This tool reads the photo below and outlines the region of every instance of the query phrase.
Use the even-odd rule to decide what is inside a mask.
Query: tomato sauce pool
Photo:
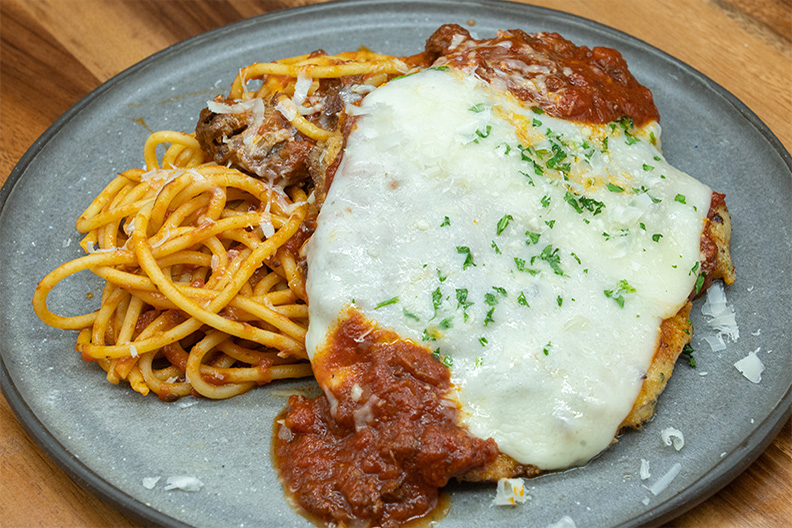
[[[343,523],[353,526],[398,526],[429,514],[438,504],[439,490],[453,477],[493,461],[498,453],[495,441],[478,439],[457,424],[458,403],[446,397],[450,387],[450,372],[423,347],[402,339],[393,332],[380,329],[355,311],[350,311],[329,338],[330,345],[313,361],[323,363],[316,373],[328,373],[318,382],[326,389],[324,395],[311,399],[291,395],[288,408],[276,433],[274,449],[276,462],[286,491],[308,516],[328,523]]]

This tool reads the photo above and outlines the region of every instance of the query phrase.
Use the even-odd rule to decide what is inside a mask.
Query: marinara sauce
[[[552,116],[575,121],[598,124],[614,122],[626,116],[631,118],[636,127],[660,119],[650,90],[639,83],[629,71],[626,62],[618,51],[610,48],[577,46],[556,33],[545,32],[532,34],[519,30],[499,31],[495,39],[474,40],[465,29],[457,25],[443,25],[427,40],[424,58],[433,62],[434,67],[448,65],[473,73],[497,87],[499,83],[521,100],[535,104]]]
[[[439,490],[453,477],[493,461],[499,452],[493,439],[480,440],[458,425],[458,403],[447,398],[450,387],[450,372],[428,350],[389,331],[381,329],[351,308],[329,337],[327,345],[313,358],[318,382],[326,390],[324,395],[311,399],[300,396],[290,396],[289,406],[277,431],[274,448],[276,462],[286,491],[309,516],[329,524],[342,523],[351,526],[398,526],[429,513],[438,505]]]

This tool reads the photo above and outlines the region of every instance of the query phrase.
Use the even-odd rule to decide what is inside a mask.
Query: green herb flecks
[[[513,219],[512,215],[506,214],[497,222],[496,231],[496,235],[501,235],[503,231],[507,228],[509,224]]]
[[[528,238],[526,241],[526,245],[537,244],[540,238],[541,234],[528,231],[526,231],[525,234]]]
[[[396,296],[387,300],[383,301],[376,305],[374,309],[377,310],[386,306],[394,304],[399,302],[399,298],[400,297]]]
[[[604,290],[605,296],[614,300],[618,304],[620,308],[623,308],[625,302],[624,295],[636,293],[636,289],[629,284],[628,281],[623,279],[619,281],[617,288],[614,290]]]
[[[526,267],[526,260],[516,257],[515,256],[514,261],[518,271],[525,272],[535,276],[539,273],[539,270],[534,269]]]
[[[560,266],[559,248],[553,248],[552,245],[547,245],[542,251],[539,255],[539,259],[543,260],[548,263],[548,264],[554,272],[555,274],[559,275],[564,276],[564,273]]]
[[[470,248],[466,246],[457,246],[456,249],[458,254],[462,254],[466,255],[463,265],[463,270],[465,270],[469,267],[472,266],[476,267]]]
[[[697,367],[696,361],[693,355],[695,350],[689,343],[685,345],[682,350],[681,356],[687,360],[690,367],[695,368]]]
[[[701,291],[704,284],[706,278],[706,274],[705,272],[701,272],[698,276],[696,281],[695,288],[695,294],[698,295]]]

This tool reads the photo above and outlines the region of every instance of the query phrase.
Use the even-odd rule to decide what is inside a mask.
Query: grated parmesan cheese
[[[646,480],[651,476],[650,473],[650,465],[648,461],[644,459],[641,459],[641,464],[639,473],[641,481],[642,480]]]
[[[734,363],[735,368],[746,378],[753,383],[758,384],[761,380],[761,375],[764,370],[764,366],[760,359],[757,357],[756,353],[759,349],[750,353],[745,357]]]
[[[492,502],[497,506],[512,505],[516,505],[516,503],[525,503],[529,498],[525,495],[524,482],[522,478],[508,479],[510,478],[503,478],[498,481],[496,491],[496,495]]]
[[[663,492],[676,477],[681,470],[682,466],[680,463],[675,463],[669,470],[666,474],[661,477],[651,486],[648,489],[656,496]]]
[[[558,521],[548,526],[548,528],[576,528],[575,522],[572,518],[568,516],[564,516]]]
[[[733,342],[739,338],[739,329],[736,321],[734,309],[727,302],[726,296],[721,282],[715,282],[707,291],[707,296],[705,304],[701,308],[702,314],[708,317],[708,324],[721,336],[725,335]]]
[[[168,491],[178,489],[183,491],[194,492],[199,491],[204,485],[200,480],[195,477],[183,475],[181,476],[176,476],[168,477],[165,488]]]
[[[683,433],[677,429],[672,427],[668,427],[661,431],[661,437],[666,446],[670,446],[673,444],[674,449],[677,451],[681,450],[685,443]]]
[[[161,477],[157,476],[159,477],[146,477],[142,479],[142,484],[144,488],[149,489],[149,490],[154,488],[157,483],[161,478]]]

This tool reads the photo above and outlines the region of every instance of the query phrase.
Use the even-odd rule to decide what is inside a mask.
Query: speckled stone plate
[[[787,204],[792,203],[792,161],[778,140],[745,105],[697,71],[645,43],[594,22],[542,8],[497,2],[450,1],[396,2],[361,0],[282,11],[220,28],[157,53],[100,86],[58,119],[26,153],[0,192],[0,345],[2,390],[29,433],[70,476],[129,515],[151,525],[294,527],[310,525],[286,504],[269,456],[272,421],[284,407],[288,392],[313,389],[312,381],[281,382],[224,402],[186,398],[172,405],[108,383],[99,367],[83,362],[73,349],[76,333],[48,328],[34,316],[30,300],[38,279],[61,263],[81,255],[74,220],[116,172],[143,165],[142,148],[149,129],[192,130],[200,110],[216,93],[226,93],[239,67],[323,48],[331,53],[364,46],[395,55],[419,52],[425,39],[442,23],[476,24],[470,29],[479,37],[492,36],[497,28],[556,31],[578,44],[610,46],[622,52],[636,77],[652,90],[662,116],[664,149],[669,161],[726,195],[734,220],[733,254],[739,279],[726,293],[736,312],[741,336],[724,351],[713,353],[700,337],[694,338],[698,369],[680,364],[659,403],[656,418],[641,431],[624,433],[616,444],[586,466],[537,478],[528,483],[529,502],[516,508],[491,506],[495,486],[450,485],[453,505],[441,527],[546,526],[568,515],[580,527],[656,524],[669,520],[712,494],[747,467],[769,443],[788,415],[792,398],[790,307],[792,292],[792,223]],[[88,292],[100,295],[101,282],[84,272],[61,285],[51,296],[51,306],[61,314],[80,314]],[[766,368],[759,384],[750,383],[732,364],[755,349]],[[165,491],[165,478],[176,475],[193,475],[205,484],[199,492]],[[680,452],[664,445],[659,432],[671,425],[684,433],[686,444]],[[657,497],[647,489],[678,462],[682,471]],[[691,316],[699,336],[708,332],[698,301]],[[638,476],[642,458],[649,461],[652,476],[643,482]],[[142,485],[146,477],[163,477],[151,490]]]

